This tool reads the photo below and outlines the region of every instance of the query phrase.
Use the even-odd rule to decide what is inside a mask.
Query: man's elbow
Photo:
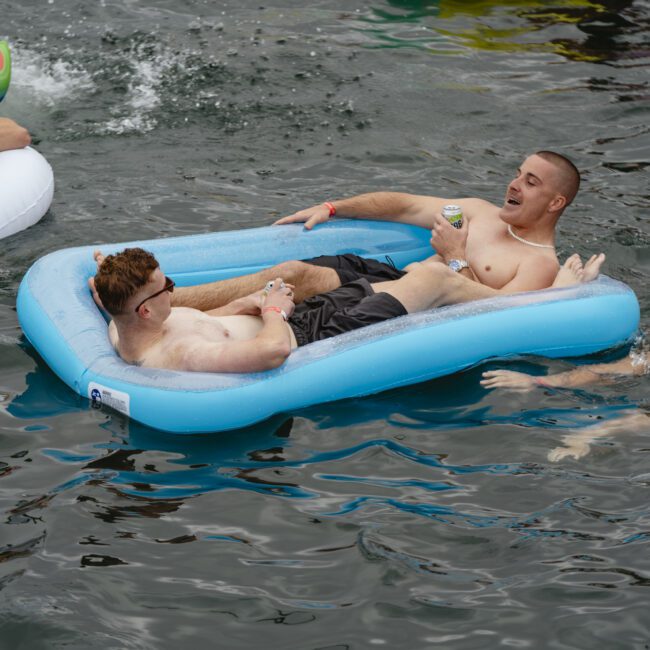
[[[265,369],[269,370],[277,368],[284,364],[284,363],[291,353],[291,346],[288,340],[281,342],[274,342],[268,345],[263,356],[265,360]]]

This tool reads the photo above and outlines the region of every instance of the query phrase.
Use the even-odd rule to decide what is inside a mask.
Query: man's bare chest
[[[481,283],[496,289],[500,288],[513,279],[521,262],[524,251],[518,250],[515,242],[510,242],[507,238],[507,232],[501,227],[487,227],[483,224],[476,224],[477,227],[470,229],[466,246],[466,256],[471,269]]]

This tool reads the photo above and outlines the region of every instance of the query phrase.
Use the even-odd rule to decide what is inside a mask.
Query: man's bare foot
[[[593,256],[584,264],[584,269],[582,281],[584,282],[588,282],[596,279],[598,276],[602,265],[605,260],[605,253],[601,253]]]
[[[582,261],[578,254],[573,254],[568,258],[561,267],[552,285],[553,288],[567,287],[583,282],[584,271]]]
[[[97,268],[99,269],[105,258],[105,255],[98,249],[93,252],[93,257],[97,264]]]
[[[597,255],[592,255],[590,259],[583,265],[579,255],[575,254],[571,255],[565,262],[560,269],[552,285],[553,288],[569,287],[581,283],[589,282],[596,279],[598,276],[602,265],[605,260],[605,254],[601,253]]]

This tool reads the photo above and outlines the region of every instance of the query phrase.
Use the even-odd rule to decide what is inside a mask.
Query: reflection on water
[[[321,514],[344,515],[363,507],[382,504],[425,517],[460,517],[466,525],[487,526],[501,521],[501,516],[471,514],[429,504],[405,504],[396,498],[379,499],[358,492],[363,488],[383,487],[389,493],[409,492],[413,489],[432,497],[441,492],[466,490],[454,478],[476,474],[498,476],[536,475],[556,471],[539,463],[453,463],[445,453],[433,453],[400,441],[404,434],[394,439],[372,436],[366,440],[328,450],[295,450],[293,428],[297,417],[323,435],[384,420],[403,432],[466,431],[488,427],[537,428],[580,435],[584,445],[607,433],[615,433],[616,423],[637,412],[637,405],[622,397],[609,398],[579,390],[550,391],[550,405],[536,408],[536,395],[531,395],[521,410],[505,411],[479,383],[482,367],[451,378],[445,378],[415,387],[390,391],[377,396],[304,409],[291,417],[281,414],[244,430],[198,435],[175,435],[153,430],[107,409],[100,427],[106,434],[106,440],[80,450],[44,448],[41,453],[55,461],[76,467],[76,476],[53,489],[50,495],[19,506],[18,512],[44,507],[42,501],[71,488],[76,490],[85,483],[100,486],[126,499],[125,507],[100,508],[95,514],[108,522],[133,513],[154,518],[175,510],[183,500],[211,492],[242,490],[281,498],[320,499],[324,493],[283,477],[295,477],[293,470],[315,467],[319,485],[331,482],[355,485],[355,496],[348,502],[339,502],[336,511]],[[66,413],[94,410],[90,403],[67,388],[28,346],[27,350],[36,362],[36,369],[27,375],[27,389],[12,399],[5,409],[11,416],[32,421]],[[390,456],[397,463],[412,467],[404,473],[410,478],[392,479],[327,472],[327,466],[355,465],[355,459],[378,453]],[[428,476],[440,475],[440,481],[412,478],[421,470]],[[570,404],[559,408],[552,403],[557,394]],[[508,526],[518,526],[507,515]],[[595,426],[604,431],[595,434]]]
[[[633,0],[613,0],[598,2],[587,0],[574,0],[555,5],[548,2],[521,1],[513,0],[508,2],[445,0],[435,2],[390,0],[390,9],[375,7],[362,19],[374,27],[363,29],[382,42],[382,47],[425,47],[439,54],[470,54],[473,49],[508,53],[527,52],[548,52],[562,55],[573,61],[608,63],[630,59],[648,65],[640,59],[650,59],[650,44],[648,40],[649,19],[642,10],[635,7]],[[559,37],[554,35],[562,25],[568,26],[567,33],[578,32],[575,36]],[[515,23],[507,28],[502,27],[504,22]],[[468,24],[464,17],[475,19]]]
[[[617,461],[615,438],[599,441],[592,452],[593,466],[547,463],[546,453],[567,432],[584,431],[596,424],[612,424],[636,408],[636,402],[616,395],[574,391],[543,391],[507,404],[478,385],[482,367],[461,375],[371,397],[307,409],[242,430],[212,435],[181,436],[154,431],[111,412],[95,411],[59,382],[38,358],[27,378],[27,388],[5,407],[12,418],[31,423],[86,414],[97,421],[99,434],[94,441],[44,439],[38,454],[64,473],[63,481],[14,501],[4,526],[31,530],[0,549],[7,568],[1,588],[19,580],[28,593],[39,581],[23,572],[26,561],[39,561],[41,573],[50,574],[49,562],[67,570],[69,587],[56,592],[57,609],[77,601],[74,591],[98,584],[87,571],[118,571],[124,589],[111,582],[78,609],[96,605],[116,614],[111,594],[136,589],[141,607],[173,607],[175,621],[205,610],[227,612],[241,625],[273,620],[276,626],[319,621],[323,612],[363,606],[369,599],[404,624],[423,618],[424,625],[455,626],[466,615],[489,615],[493,607],[532,607],[541,599],[588,603],[592,597],[613,607],[627,587],[646,586],[649,578],[619,550],[647,544],[648,500],[619,497],[648,480],[640,458],[630,482],[629,456]],[[46,524],[56,510],[71,501],[80,527],[62,536]],[[30,601],[38,620],[47,621],[48,587]],[[27,451],[12,461],[15,471],[28,472]],[[163,635],[164,617],[151,620],[153,638]],[[406,589],[407,597],[388,606],[395,589]],[[535,365],[523,360],[509,363],[520,370],[533,370]],[[112,636],[118,632],[107,619],[100,627]],[[24,612],[25,605],[15,600],[11,611]],[[354,583],[344,582],[345,572],[355,573]]]

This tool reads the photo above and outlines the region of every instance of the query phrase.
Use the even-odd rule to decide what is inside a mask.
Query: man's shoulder
[[[170,315],[168,318],[189,317],[198,317],[204,313],[197,309],[189,307],[177,306],[171,308]]]

